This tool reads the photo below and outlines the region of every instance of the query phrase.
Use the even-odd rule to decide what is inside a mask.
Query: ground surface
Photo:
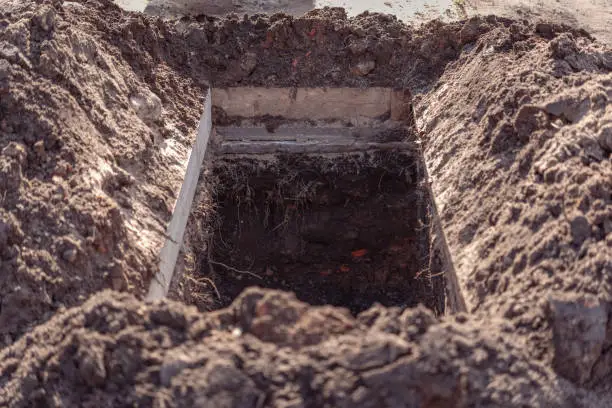
[[[570,24],[575,27],[585,29],[602,41],[612,44],[612,0],[540,0],[536,1],[524,0],[359,0],[273,0],[263,1],[243,0],[239,1],[217,0],[210,1],[188,0],[117,0],[119,4],[129,9],[143,11],[154,15],[169,16],[208,14],[245,13],[281,11],[298,16],[314,8],[327,6],[336,7],[345,7],[350,16],[354,16],[366,11],[393,14],[406,23],[416,24],[433,19],[441,19],[445,21],[458,20],[480,15],[484,16],[492,14],[521,20],[525,19],[533,22],[544,20],[550,22]]]
[[[324,406],[488,406],[609,407],[612,366],[612,167],[612,51],[579,31],[552,24],[534,25],[491,17],[446,24],[433,21],[416,30],[384,15],[366,15],[350,20],[339,10],[316,11],[296,20],[285,16],[217,19],[205,17],[166,21],[125,13],[108,1],[40,2],[2,0],[0,10],[0,328],[5,346],[0,353],[0,406]],[[215,84],[389,86],[410,87],[416,95],[416,114],[440,217],[470,313],[437,319],[428,310],[374,308],[355,318],[340,309],[309,307],[282,293],[252,290],[221,311],[209,315],[170,301],[152,305],[139,301],[155,268],[155,255],[174,200],[185,149],[193,137],[208,82]]]

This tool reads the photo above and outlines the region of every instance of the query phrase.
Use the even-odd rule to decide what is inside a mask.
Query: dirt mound
[[[354,318],[345,311],[328,307],[311,307],[299,302],[288,293],[248,289],[228,308],[212,314],[200,314],[194,309],[170,301],[147,306],[127,295],[105,292],[97,295],[80,308],[70,310],[38,328],[0,355],[0,405],[17,407],[42,406],[153,406],[165,407],[204,406],[250,407],[261,406],[299,406],[308,407],[341,406],[379,407],[394,406],[429,407],[501,406],[545,406],[549,407],[594,406],[588,395],[557,379],[551,370],[530,360],[523,352],[523,346],[511,339],[512,327],[493,321],[481,322],[459,315],[439,323],[429,311],[421,307],[405,310],[376,307]]]
[[[204,16],[166,21],[123,12],[107,0],[26,2],[4,0],[0,18],[0,332],[7,347],[0,355],[0,406],[124,406],[522,406],[610,406],[610,398],[597,399],[586,387],[604,391],[612,372],[612,170],[609,159],[612,146],[612,52],[583,33],[552,24],[533,25],[490,17],[449,24],[432,22],[417,30],[385,15],[365,14],[349,20],[341,9],[316,10],[298,19],[286,15],[214,18]],[[424,308],[405,310],[376,307],[353,318],[341,309],[307,307],[286,294],[250,290],[221,312],[203,314],[175,303],[147,305],[136,299],[149,282],[199,116],[204,93],[209,85],[324,86],[399,86],[427,92],[417,98],[416,113],[435,198],[448,245],[472,317],[461,314],[439,322]],[[87,297],[107,287],[135,295],[102,292],[78,308]]]
[[[66,2],[58,1],[5,1],[0,12],[0,200],[0,256],[3,273],[0,277],[0,343],[9,344],[32,325],[47,319],[56,311],[82,302],[88,296],[105,287],[140,294],[152,276],[165,228],[180,186],[181,171],[200,116],[203,97],[209,83],[224,85],[240,83],[275,86],[304,85],[398,85],[431,83],[443,71],[444,63],[456,57],[462,45],[499,23],[494,19],[467,24],[431,23],[419,32],[386,15],[365,15],[349,20],[340,9],[316,10],[299,19],[284,15],[218,18],[201,17],[168,22],[123,11],[109,1]]]
[[[610,159],[612,135],[612,53],[605,47],[565,33],[549,41],[500,28],[484,36],[447,70],[434,91],[416,105],[426,143],[425,152],[442,221],[470,311],[505,317],[514,323],[518,334],[528,338],[529,352],[535,358],[553,362],[560,373],[580,383],[601,383],[612,369],[611,305],[612,295],[612,167]],[[512,36],[523,35],[523,41],[513,42]],[[494,47],[501,47],[502,53],[494,53]]]
[[[134,17],[124,18],[120,10],[105,3],[99,10],[77,3],[47,2],[40,4],[20,2],[3,2],[0,18],[0,237],[0,343],[9,343],[31,325],[47,319],[58,309],[80,303],[93,293],[107,287],[138,293],[142,291],[156,267],[155,260],[160,240],[172,208],[172,199],[181,182],[180,173],[174,170],[192,139],[203,91],[190,80],[174,73],[162,64],[153,64],[148,52],[133,41],[125,41],[121,48],[104,38],[113,30],[106,24],[114,15],[116,26],[129,27]],[[106,9],[110,10],[103,19],[101,13]]]

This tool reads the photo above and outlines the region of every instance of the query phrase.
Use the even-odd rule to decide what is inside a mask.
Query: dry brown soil
[[[553,24],[533,24],[491,17],[446,24],[433,21],[416,30],[388,16],[368,15],[347,19],[341,10],[316,10],[301,18],[283,16],[217,19],[204,16],[166,21],[124,12],[107,0],[52,1],[2,0],[0,10],[0,329],[5,347],[0,351],[0,406],[21,407],[41,406],[382,407],[612,407],[612,193],[612,51],[583,32]],[[307,306],[285,292],[250,289],[224,309],[209,314],[171,300],[152,304],[139,301],[156,267],[156,255],[180,182],[181,167],[201,114],[203,94],[210,85],[323,86],[408,86],[416,95],[415,111],[432,189],[450,253],[470,312],[439,318],[423,307],[405,309],[376,306],[354,317],[345,309]]]

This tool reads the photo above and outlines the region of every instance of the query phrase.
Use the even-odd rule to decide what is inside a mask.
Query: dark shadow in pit
[[[444,285],[442,276],[431,278],[430,261],[429,196],[420,188],[422,175],[418,154],[381,153],[330,159],[304,156],[282,157],[267,163],[241,159],[234,161],[223,160],[217,163],[213,173],[216,184],[216,217],[211,224],[208,255],[200,258],[200,275],[213,280],[219,292],[215,307],[226,307],[247,287],[256,286],[293,291],[300,300],[316,305],[332,305],[346,307],[357,314],[377,302],[387,306],[414,307],[420,302],[441,315],[444,311]]]

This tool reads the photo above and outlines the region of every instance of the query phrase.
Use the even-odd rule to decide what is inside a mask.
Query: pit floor
[[[300,300],[316,305],[332,305],[346,307],[356,314],[377,302],[387,306],[413,307],[421,303],[443,314],[444,284],[434,284],[429,272],[429,198],[420,188],[422,175],[418,154],[381,153],[330,158],[301,156],[284,156],[270,162],[242,159],[217,161],[212,176],[203,182],[215,183],[216,211],[209,224],[207,253],[199,256],[198,275],[214,282],[217,289],[213,308],[226,307],[247,287],[256,286],[293,291]]]

